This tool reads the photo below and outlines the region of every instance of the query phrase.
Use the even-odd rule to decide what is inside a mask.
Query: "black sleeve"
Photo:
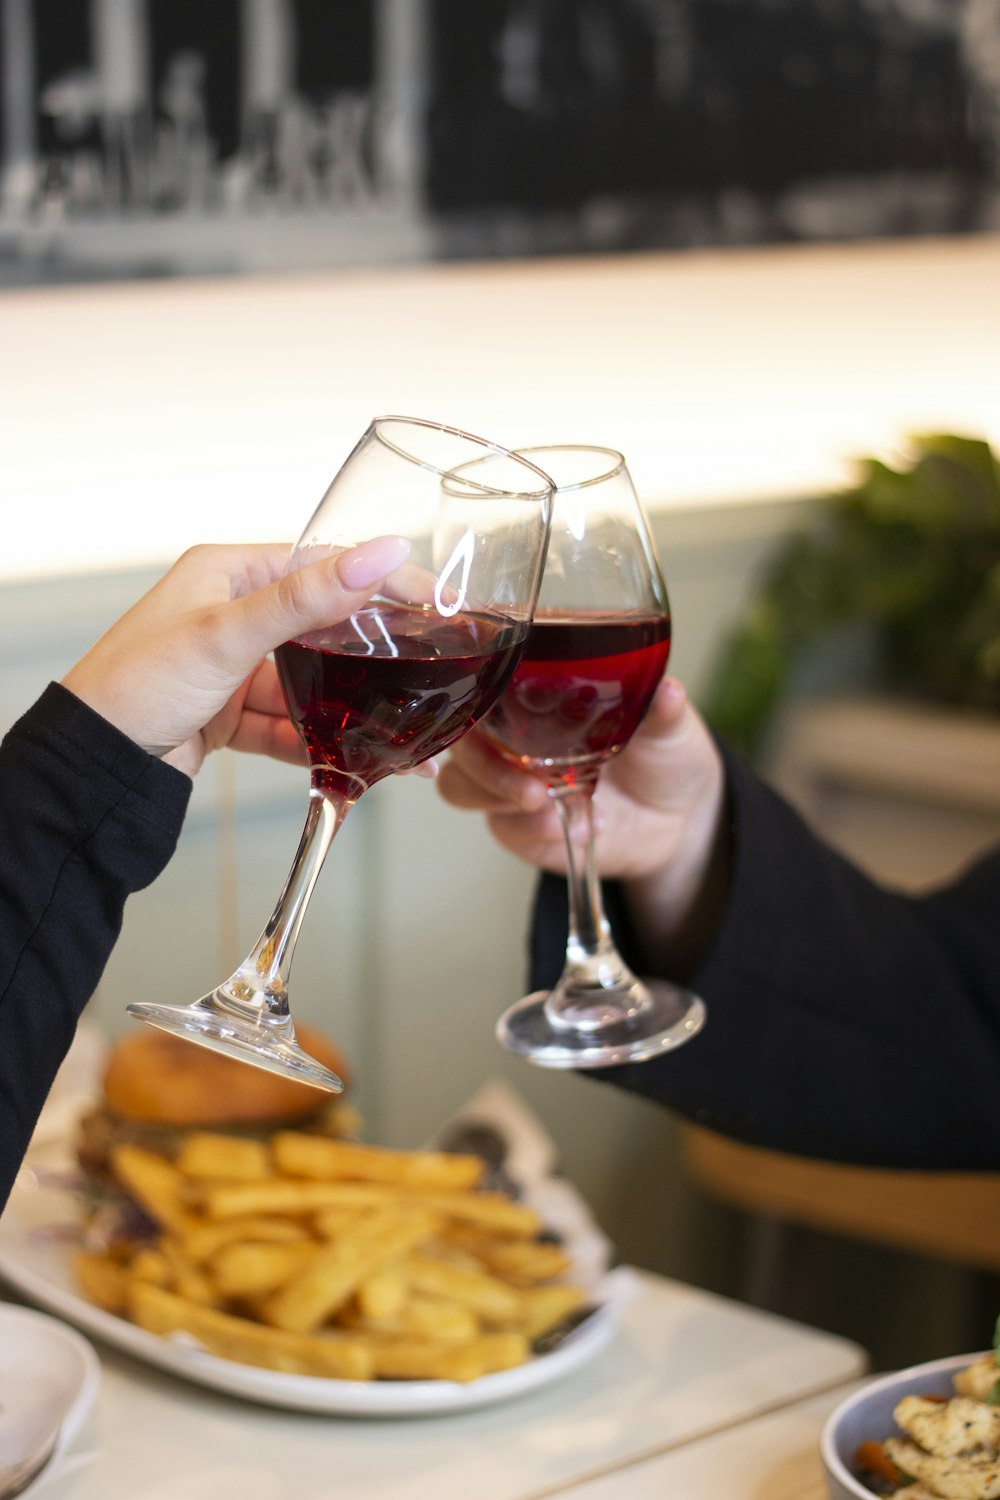
[[[97,985],[120,929],[126,897],[158,876],[174,851],[192,786],[189,778],[149,755],[59,684],[52,684],[0,743],[0,1206],[5,1200],[56,1072],[71,1043],[78,1018]]]
[[[734,875],[729,905],[712,950],[690,982],[709,1008],[704,1032],[678,1050],[651,1061],[601,1071],[593,1075],[669,1106],[692,1120],[745,1142],[817,1158],[895,1167],[997,1170],[1000,1165],[1000,850],[993,852],[946,889],[917,898],[883,889],[817,839],[783,799],[728,754],[726,760],[733,821]],[[532,933],[533,986],[548,987],[559,970],[566,927],[564,882],[545,875],[538,890]],[[609,918],[626,958],[638,965],[620,888],[610,881],[605,888]]]

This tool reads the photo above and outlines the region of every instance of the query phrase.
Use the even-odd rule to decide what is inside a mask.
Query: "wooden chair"
[[[682,1134],[682,1156],[693,1178],[709,1196],[752,1215],[745,1290],[749,1300],[768,1305],[781,1272],[781,1234],[783,1226],[796,1225],[944,1260],[995,1275],[1000,1273],[1000,1173],[928,1172],[855,1167],[806,1159],[743,1145],[699,1127],[686,1126]]]

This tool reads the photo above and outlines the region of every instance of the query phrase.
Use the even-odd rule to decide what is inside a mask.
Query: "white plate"
[[[92,1406],[100,1382],[100,1366],[93,1348],[77,1333],[51,1317],[28,1308],[0,1304],[0,1467],[20,1462],[52,1445],[50,1458],[32,1483],[19,1493],[26,1499],[59,1465],[63,1452],[76,1434]]]
[[[558,1380],[601,1352],[616,1329],[615,1305],[609,1300],[553,1352],[513,1369],[492,1374],[466,1384],[441,1381],[355,1382],[285,1374],[224,1360],[182,1341],[156,1336],[87,1302],[76,1290],[71,1262],[78,1243],[79,1208],[76,1195],[53,1182],[54,1158],[47,1152],[31,1154],[16,1182],[0,1224],[0,1275],[24,1296],[131,1355],[194,1382],[269,1405],[328,1413],[393,1417],[461,1411],[501,1401]]]

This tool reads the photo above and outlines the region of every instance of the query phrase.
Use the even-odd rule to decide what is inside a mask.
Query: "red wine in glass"
[[[493,705],[509,681],[526,626],[498,617],[472,613],[447,619],[427,611],[382,605],[356,612],[349,622],[282,645],[274,655],[289,712],[306,746],[313,768],[336,773],[363,790],[389,774],[410,768],[440,752],[475,723]]]
[[[642,719],[666,667],[671,641],[670,618],[664,615],[621,617],[541,611],[537,613],[522,655],[505,694],[480,727],[502,753],[549,782],[574,783],[597,774],[598,767],[628,743]]]
[[[503,1046],[539,1065],[556,1068],[606,1067],[656,1057],[693,1037],[703,1024],[705,1006],[697,996],[660,976],[638,979],[619,952],[603,907],[595,834],[594,801],[603,765],[626,748],[648,710],[666,667],[671,645],[671,610],[651,534],[622,453],[590,445],[552,445],[524,450],[552,477],[555,487],[552,523],[539,599],[525,649],[506,693],[479,727],[502,756],[543,782],[558,811],[565,842],[568,927],[563,970],[552,989],[525,996],[502,1015],[496,1031]]]

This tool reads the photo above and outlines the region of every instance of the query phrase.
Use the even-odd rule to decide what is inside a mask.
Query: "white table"
[[[571,1500],[665,1500],[665,1496],[690,1500],[827,1500],[818,1449],[820,1434],[828,1415],[853,1387],[853,1383],[798,1402],[636,1464],[627,1469],[573,1486]]]
[[[732,1483],[744,1471],[743,1434],[757,1469],[770,1457],[780,1460],[787,1433],[813,1451],[820,1413],[835,1404],[838,1388],[864,1371],[864,1354],[850,1342],[661,1278],[639,1273],[639,1294],[625,1310],[616,1339],[594,1361],[557,1383],[491,1408],[432,1418],[381,1420],[305,1415],[255,1406],[175,1379],[102,1347],[103,1385],[94,1411],[71,1451],[95,1456],[46,1486],[46,1500],[311,1500],[364,1496],[368,1500],[532,1500],[568,1492],[577,1500],[609,1500],[618,1497],[782,1494]],[[710,1484],[729,1470],[729,1485]],[[801,1489],[802,1500],[813,1500],[813,1490]],[[818,1481],[818,1463],[805,1477]]]

